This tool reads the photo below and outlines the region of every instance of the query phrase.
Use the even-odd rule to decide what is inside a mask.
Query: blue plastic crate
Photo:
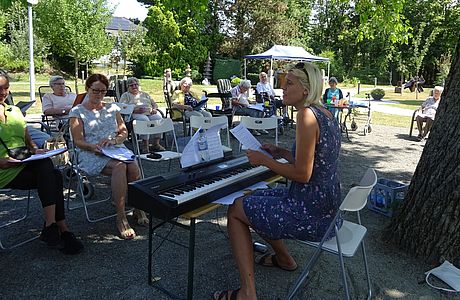
[[[404,199],[408,186],[398,182],[383,178],[379,179],[371,192],[368,197],[367,206],[369,209],[374,211],[385,215],[391,217],[393,213],[394,208],[401,204]]]

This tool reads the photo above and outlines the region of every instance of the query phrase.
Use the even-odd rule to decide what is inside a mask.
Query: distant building
[[[110,34],[110,35],[117,36],[119,31],[125,32],[129,32],[130,31],[135,30],[139,27],[143,27],[138,25],[137,25],[128,19],[123,17],[117,17],[113,16],[110,22],[106,27],[106,32]]]

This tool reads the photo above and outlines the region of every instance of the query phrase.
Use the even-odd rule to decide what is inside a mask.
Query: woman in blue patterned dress
[[[286,188],[259,190],[248,196],[237,199],[228,209],[228,230],[234,256],[239,270],[241,286],[239,290],[215,292],[214,299],[257,299],[254,278],[254,267],[252,241],[249,227],[251,227],[270,244],[274,251],[263,256],[257,260],[258,264],[269,267],[276,267],[289,271],[295,270],[298,266],[284,244],[282,239],[291,238],[313,241],[319,241],[337,212],[340,204],[340,186],[337,169],[341,140],[341,132],[335,117],[320,104],[322,89],[322,74],[316,66],[306,63],[300,63],[288,68],[285,85],[283,87],[283,104],[292,105],[298,110],[296,124],[296,140],[291,151],[272,145],[264,145],[263,148],[274,156],[285,158],[289,163],[280,163],[258,151],[247,151],[250,164],[266,166],[276,173],[292,181],[291,185]]]
[[[96,175],[100,174],[111,176],[111,180],[112,198],[115,204],[117,213],[117,227],[123,239],[131,239],[135,237],[135,233],[128,223],[125,212],[125,205],[127,190],[127,183],[133,181],[140,179],[140,171],[136,162],[122,162],[102,155],[101,148],[113,145],[117,145],[121,146],[128,136],[128,132],[120,114],[118,106],[112,103],[106,103],[102,102],[109,85],[107,78],[101,74],[92,74],[86,81],[85,86],[87,93],[82,103],[74,107],[69,113],[70,121],[70,128],[75,146],[79,149],[79,165],[83,171],[89,175]],[[138,223],[142,225],[149,222],[143,211],[135,210],[135,217]]]

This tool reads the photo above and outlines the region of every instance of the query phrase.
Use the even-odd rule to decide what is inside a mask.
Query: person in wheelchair
[[[439,86],[435,86],[433,90],[433,96],[428,97],[418,110],[416,114],[416,118],[417,126],[419,133],[417,137],[418,140],[421,141],[426,138],[431,128],[435,118],[437,108],[438,108],[441,97],[443,91],[443,87]],[[425,123],[425,126],[422,124]]]
[[[39,149],[29,135],[25,120],[22,113],[18,107],[6,104],[5,101],[9,94],[9,76],[5,73],[0,73],[0,138],[2,142],[0,146],[0,188],[7,188],[23,190],[33,189],[37,189],[40,200],[42,204],[44,216],[44,225],[39,238],[50,247],[62,247],[62,251],[66,254],[76,254],[83,251],[83,245],[69,229],[65,219],[65,215],[63,189],[63,181],[61,173],[55,169],[53,164],[50,158],[36,160],[25,163],[18,163],[19,157],[13,158],[13,153],[19,153],[19,151],[10,151],[21,148],[24,158],[31,154],[37,154],[47,152],[43,149]]]
[[[135,77],[129,77],[127,80],[128,91],[122,94],[119,101],[120,103],[131,104],[135,105],[135,107],[132,116],[131,116],[133,120],[148,121],[161,120],[162,116],[158,112],[158,106],[156,102],[150,97],[150,95],[140,90],[139,80]],[[153,136],[152,151],[164,151],[165,149],[160,143],[161,136]],[[150,153],[149,146],[149,135],[145,136],[141,136],[145,153]]]
[[[205,110],[203,106],[198,107],[197,105],[200,101],[198,100],[197,96],[193,94],[190,89],[193,83],[191,77],[184,77],[179,84],[180,90],[174,91],[172,98],[172,108],[175,108],[184,111],[185,116],[188,120],[192,116],[197,116],[212,117],[212,114],[208,111]]]
[[[103,103],[102,101],[107,91],[109,84],[108,79],[103,74],[93,74],[87,78],[85,85],[87,93],[82,103],[74,107],[69,113],[70,119],[70,129],[74,144],[78,149],[79,167],[88,175],[104,175],[111,176],[111,180],[112,198],[116,206],[117,216],[116,224],[121,237],[124,239],[131,239],[135,237],[135,231],[131,228],[126,216],[125,209],[128,182],[134,181],[140,179],[140,170],[136,161],[131,161],[127,162],[116,160],[103,155],[101,151],[102,148],[114,145],[122,146],[128,135],[127,129],[119,112],[119,107],[112,103]],[[144,225],[148,223],[148,219],[143,211],[135,210],[134,217],[139,225]]]
[[[283,108],[283,117],[288,117],[287,108],[283,103],[281,99],[276,99],[274,89],[268,81],[267,73],[261,72],[259,75],[259,81],[256,86],[256,101],[260,103],[264,103],[268,100],[276,109]],[[273,111],[272,115],[276,113]]]

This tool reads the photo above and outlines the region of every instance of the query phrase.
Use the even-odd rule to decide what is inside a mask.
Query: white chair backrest
[[[173,122],[170,118],[165,118],[163,119],[150,121],[146,121],[134,120],[133,123],[133,133],[136,135],[144,135],[159,134],[168,132],[172,132],[173,136],[174,145],[177,151],[177,142]]]
[[[258,118],[246,116],[242,116],[241,119],[241,124],[247,128],[248,129],[258,130],[262,130],[275,129],[275,144],[278,145],[278,119],[276,116],[265,118]]]
[[[373,188],[377,182],[377,175],[373,169],[369,168],[366,172],[361,180],[360,185],[351,188],[345,198],[341,204],[339,209],[343,211],[358,211],[362,209],[366,205],[368,196]]]
[[[230,140],[228,124],[228,120],[227,116],[210,117],[198,116],[191,116],[190,119],[190,134],[192,137],[193,133],[193,129],[202,128],[206,130],[216,125],[221,125],[219,124],[225,125],[227,140],[227,144],[230,148]]]

